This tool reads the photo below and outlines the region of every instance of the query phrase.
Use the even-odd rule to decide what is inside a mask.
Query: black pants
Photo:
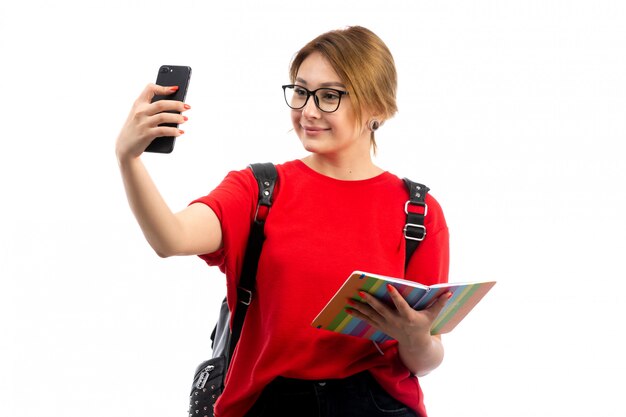
[[[311,381],[279,377],[269,384],[265,389],[246,417],[374,417],[380,416],[399,417],[417,417],[414,412],[385,392],[368,372],[363,372],[344,379],[334,379],[319,381]]]

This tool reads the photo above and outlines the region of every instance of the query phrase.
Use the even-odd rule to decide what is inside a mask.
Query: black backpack
[[[224,378],[233,353],[240,336],[247,309],[252,300],[259,258],[265,237],[264,232],[265,221],[272,203],[272,196],[278,177],[275,166],[271,163],[256,163],[249,166],[255,177],[259,188],[257,208],[250,232],[239,284],[237,291],[237,301],[233,319],[232,331],[229,327],[231,315],[226,299],[223,300],[218,321],[211,335],[213,353],[212,358],[201,363],[196,370],[190,396],[189,415],[213,416],[213,407],[224,387]],[[406,241],[405,268],[419,244],[426,236],[426,229],[424,225],[424,219],[427,214],[426,195],[429,190],[426,186],[404,178],[403,180],[409,192],[409,197],[404,208],[407,218],[403,231]]]

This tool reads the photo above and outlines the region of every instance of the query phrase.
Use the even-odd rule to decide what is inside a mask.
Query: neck
[[[326,155],[312,154],[302,159],[302,160],[308,167],[321,174],[335,179],[352,181],[369,179],[382,173],[384,171],[375,165],[369,155],[365,158],[357,158],[335,157]]]

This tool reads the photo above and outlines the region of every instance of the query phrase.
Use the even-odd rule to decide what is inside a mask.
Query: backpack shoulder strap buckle
[[[426,230],[425,226],[417,224],[407,223],[404,227],[403,231],[404,233],[404,237],[409,240],[420,242],[425,238],[426,234]]]
[[[408,264],[409,260],[421,241],[426,237],[426,228],[424,221],[428,213],[428,207],[425,201],[426,195],[429,190],[427,186],[412,181],[405,177],[403,180],[408,192],[409,199],[406,201],[404,209],[406,216],[406,222],[403,231],[406,242],[405,268]]]

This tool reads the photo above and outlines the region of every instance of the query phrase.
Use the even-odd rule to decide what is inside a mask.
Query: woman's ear
[[[374,132],[384,124],[385,118],[383,117],[379,114],[370,114],[367,120],[367,128],[372,132]]]

